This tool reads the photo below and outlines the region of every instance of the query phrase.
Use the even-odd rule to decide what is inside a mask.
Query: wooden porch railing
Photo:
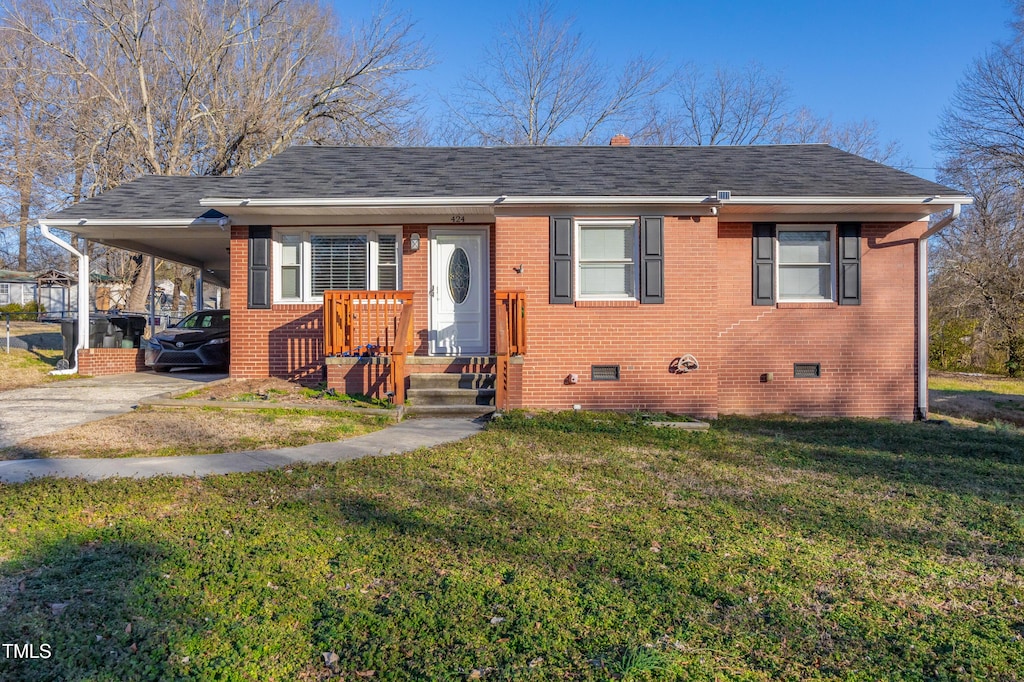
[[[394,389],[394,404],[405,404],[405,357],[411,351],[413,339],[412,315],[414,294],[410,291],[325,291],[324,296],[324,339],[325,355],[359,357],[386,356],[390,359],[389,378]]]
[[[508,408],[508,374],[509,358],[514,355],[526,355],[526,299],[524,291],[496,291],[495,296],[495,308],[496,334],[495,353],[496,357],[495,368],[495,407],[500,410]]]

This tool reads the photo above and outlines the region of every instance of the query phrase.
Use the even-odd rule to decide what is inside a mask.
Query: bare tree
[[[801,107],[785,115],[776,132],[775,141],[781,143],[825,143],[854,154],[898,168],[909,168],[913,163],[903,154],[901,145],[895,140],[884,141],[880,139],[877,121],[865,119],[842,123],[836,123],[831,116],[820,117],[805,107]]]
[[[771,140],[785,120],[788,89],[780,77],[769,73],[759,64],[751,64],[741,69],[716,68],[710,72],[697,64],[689,64],[675,71],[670,80],[673,84],[667,92],[666,102],[651,103],[652,111],[647,129],[641,137],[642,142],[653,144],[712,145],[738,145],[764,143]]]
[[[984,160],[985,164],[1024,174],[1024,33],[1011,42],[994,46],[988,53],[976,61],[961,80],[949,106],[945,111],[936,135],[939,145],[949,156]]]
[[[403,76],[429,63],[406,18],[383,10],[367,23],[344,33],[329,7],[314,1],[254,0],[77,0],[29,0],[13,4],[8,0],[3,8],[0,35],[19,41],[52,58],[49,75],[62,83],[69,95],[59,100],[63,155],[72,161],[68,169],[36,180],[40,186],[60,188],[64,202],[80,200],[144,174],[175,175],[225,175],[255,165],[295,143],[381,144],[406,139],[408,127],[421,127]],[[131,306],[142,308],[150,269],[144,262]],[[0,129],[10,129],[13,119],[0,119]]]
[[[1024,375],[1024,185],[1024,2],[1016,3],[1016,34],[1011,40],[997,44],[968,68],[941,120],[936,136],[940,148],[947,154],[942,176],[947,183],[964,187],[975,199],[975,204],[964,211],[964,216],[944,232],[936,249],[932,314],[938,319],[968,320],[976,325],[972,340],[976,354],[991,357],[994,350],[999,353],[1005,370],[1014,375]]]
[[[965,188],[975,199],[973,206],[965,208],[962,216],[938,236],[931,268],[932,290],[932,317],[940,322],[968,321],[974,325],[974,342],[977,364],[992,366],[995,356],[1012,376],[1024,376],[1024,186],[1016,174],[984,163],[976,164],[961,158],[947,163],[942,180]]]
[[[644,144],[673,145],[732,145],[802,143],[825,143],[879,162],[898,166],[910,166],[909,161],[901,156],[900,145],[894,141],[884,142],[879,139],[877,123],[866,119],[838,125],[831,117],[818,116],[805,106],[791,108],[789,87],[781,77],[768,71],[760,64],[752,63],[742,68],[720,67],[710,70],[691,63],[677,70],[670,79],[672,86],[648,104],[648,120],[635,141]]]
[[[609,67],[598,60],[594,50],[574,28],[573,20],[559,20],[551,3],[528,4],[485,49],[480,68],[465,77],[455,96],[448,103],[451,113],[445,138],[487,145],[587,144],[597,139],[604,141],[614,132],[632,132],[630,127],[638,127],[644,106],[662,87],[657,64],[642,56],[635,57],[625,64],[617,76],[610,76]]]
[[[4,224],[17,224],[12,228],[17,230],[17,268],[25,272],[30,266],[30,226],[34,212],[50,198],[39,191],[37,177],[62,164],[57,153],[57,120],[60,112],[55,104],[66,94],[59,81],[50,75],[53,65],[47,54],[22,36],[9,33],[0,33],[0,126],[0,212],[5,217]]]

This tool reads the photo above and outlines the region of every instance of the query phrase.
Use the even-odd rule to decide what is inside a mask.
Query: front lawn
[[[584,679],[1020,679],[1024,660],[1024,436],[1004,431],[860,420],[722,419],[706,434],[638,426],[630,416],[566,414],[504,418],[472,440],[409,455],[282,471],[191,480],[41,481],[0,488],[0,641],[51,645],[54,655],[46,660],[0,661],[2,679]]]
[[[10,353],[5,352],[5,340],[0,340],[0,390],[9,390],[37,385],[57,378],[49,374],[63,356],[62,351],[56,350],[35,349],[31,351],[23,349],[12,348]]]
[[[1024,427],[1024,380],[998,376],[933,372],[929,379],[929,399],[931,411],[937,416],[971,420],[997,426]]]
[[[8,448],[0,448],[0,460],[30,457],[77,458],[143,457],[193,455],[293,447],[341,440],[378,430],[394,421],[384,417],[311,409],[267,408],[249,411],[238,411],[204,407],[161,409],[141,407],[128,413],[78,425],[60,432],[30,439]]]

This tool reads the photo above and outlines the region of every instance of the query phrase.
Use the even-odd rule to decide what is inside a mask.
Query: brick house
[[[972,200],[963,193],[824,145],[644,148],[619,141],[608,147],[471,148],[356,148],[294,147],[237,178],[143,178],[40,221],[92,239],[201,267],[209,279],[231,286],[232,377],[280,377],[384,396],[420,406],[470,388],[471,402],[496,402],[501,407],[665,410],[707,417],[730,413],[790,412],[803,415],[856,415],[909,420],[926,414],[926,240]],[[929,229],[930,216],[952,209],[952,214]]]

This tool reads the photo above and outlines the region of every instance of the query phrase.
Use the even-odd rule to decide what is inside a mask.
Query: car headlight
[[[209,345],[214,345],[225,344],[229,342],[228,336],[223,338],[213,339],[206,344]]]

